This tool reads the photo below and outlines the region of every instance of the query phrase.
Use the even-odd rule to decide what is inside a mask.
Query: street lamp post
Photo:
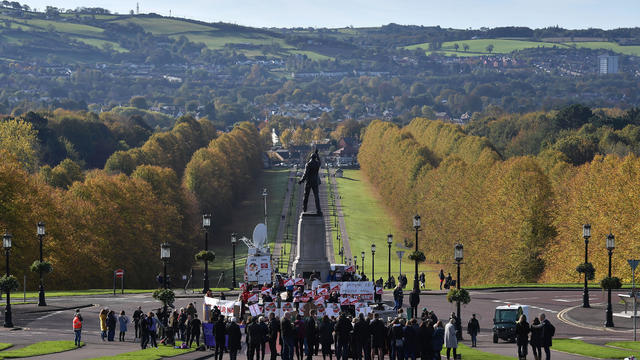
[[[264,201],[264,223],[266,227],[267,225],[267,199],[268,193],[266,188],[264,188],[262,194]]]
[[[364,263],[365,257],[365,253],[363,250],[361,253],[361,262],[362,260],[361,267],[361,271],[364,276],[365,273],[365,267]]]
[[[45,222],[38,222],[37,227],[37,233],[39,240],[39,260],[41,264],[43,261],[43,238],[45,234]],[[40,268],[39,273],[39,299],[38,306],[46,306],[45,295],[43,284],[43,279],[42,268]]]
[[[608,251],[609,262],[608,271],[608,277],[611,278],[612,276],[612,253],[615,247],[615,239],[614,235],[610,233],[606,239],[606,247]],[[607,291],[607,295],[608,299],[606,314],[606,320],[605,327],[614,327],[612,312],[611,290],[610,287]]]
[[[417,311],[420,300],[420,291],[418,279],[418,261],[417,256],[414,260],[415,265],[414,280],[414,284],[413,289],[410,295],[410,304],[413,309],[413,317],[416,318],[417,316]],[[416,214],[413,219],[413,226],[415,229],[415,252],[418,253],[418,235],[420,230],[421,224],[421,220],[420,216]]]
[[[463,245],[459,243],[455,245],[454,252],[454,256],[457,266],[457,280],[456,282],[457,286],[458,291],[461,289],[460,276],[460,266],[463,259]],[[457,340],[462,340],[461,314],[460,300],[458,300],[456,305],[457,307],[456,333]]]
[[[236,278],[235,253],[237,240],[237,236],[236,232],[231,234],[232,252],[233,272],[232,283],[232,287],[235,289],[237,287]]]
[[[161,259],[163,262],[163,284],[165,289],[168,289],[167,272],[167,262],[169,261],[170,257],[170,244],[167,242],[165,242],[161,244]]]
[[[3,237],[3,248],[5,249],[6,261],[6,275],[8,278],[10,274],[9,261],[10,251],[12,244],[12,235],[6,231]],[[11,328],[13,327],[12,318],[11,306],[10,299],[10,292],[8,289],[6,292],[6,301],[5,312],[4,327]]]
[[[591,236],[591,228],[590,224],[583,224],[583,236],[585,244],[585,257],[584,264],[588,263],[588,247],[589,239]],[[585,271],[584,277],[583,302],[583,308],[590,308],[589,300],[588,283],[588,275]]]
[[[353,259],[353,263],[356,269],[356,274],[358,269],[357,255],[354,255]]]
[[[393,240],[393,236],[392,234],[388,234],[387,236],[388,252],[388,277],[387,281],[389,281],[391,277],[391,249]]]
[[[375,257],[376,245],[374,244],[371,245],[372,261],[372,266],[371,279],[375,284],[374,262]]]
[[[211,225],[211,214],[203,214],[202,219],[203,222],[202,225],[205,231],[205,243],[204,250],[208,252],[208,235],[209,229]],[[205,257],[204,261],[205,269],[204,267],[203,288],[203,293],[207,293],[210,289],[210,286],[208,274],[208,259],[209,258]]]

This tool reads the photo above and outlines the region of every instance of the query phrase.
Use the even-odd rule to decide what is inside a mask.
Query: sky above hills
[[[157,0],[139,1],[141,13],[153,12],[166,16],[170,15],[212,22],[219,21],[257,27],[355,27],[378,26],[390,23],[449,27],[462,29],[471,28],[507,26],[527,26],[533,28],[556,26],[572,29],[587,28],[600,28],[605,29],[640,26],[640,0],[438,0],[321,0],[185,0],[181,1]],[[66,9],[74,9],[78,7],[101,7],[123,14],[136,9],[136,0],[33,0],[21,2],[41,11],[48,5]]]

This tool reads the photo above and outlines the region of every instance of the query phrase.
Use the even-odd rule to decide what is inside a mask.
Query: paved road
[[[287,230],[286,224],[288,223],[290,212],[291,197],[293,196],[293,192],[295,188],[295,169],[290,169],[288,175],[287,184],[287,188],[281,211],[281,215],[276,237],[274,245],[273,255],[278,258],[283,254],[284,241],[285,233]]]
[[[160,304],[151,298],[149,294],[139,294],[120,296],[92,296],[53,298],[47,300],[52,311],[46,312],[32,312],[40,310],[34,305],[14,305],[14,323],[23,330],[9,331],[5,329],[0,330],[1,341],[17,344],[26,344],[44,340],[53,340],[72,339],[71,324],[73,310],[56,310],[65,307],[72,307],[84,304],[96,304],[82,310],[85,320],[83,339],[89,344],[83,351],[68,353],[66,358],[83,358],[87,355],[95,356],[113,354],[138,349],[137,345],[130,343],[103,343],[99,336],[98,313],[101,308],[107,306],[118,312],[123,309],[130,315],[137,305],[141,305],[146,312]],[[543,311],[557,328],[556,337],[567,338],[579,338],[589,342],[600,344],[610,341],[623,340],[630,340],[634,337],[631,331],[614,332],[575,326],[561,321],[557,316],[567,309],[581,305],[582,291],[578,289],[565,291],[554,290],[534,291],[471,291],[472,303],[462,307],[462,317],[464,326],[471,314],[476,313],[480,322],[479,349],[498,354],[515,356],[515,344],[501,342],[493,345],[491,331],[494,306],[518,303],[531,305],[534,316]],[[435,311],[439,318],[447,318],[449,313],[456,310],[454,304],[449,304],[446,300],[445,292],[435,291],[426,293],[421,296],[420,308],[425,307]],[[587,320],[600,317],[604,322],[604,314],[599,307],[605,298],[601,291],[592,291],[590,300],[594,308],[591,313],[582,314],[578,313],[576,317],[586,316]],[[187,299],[181,298],[176,300],[176,306],[184,306],[191,302],[196,302],[196,307],[200,309],[202,302],[200,298]],[[586,359],[582,357],[554,352],[553,360],[563,360]],[[387,293],[383,296],[385,301],[391,302],[391,295]],[[616,318],[624,329],[629,330],[623,324],[623,320]],[[465,344],[470,340],[465,332]],[[5,314],[1,311],[0,320]],[[129,332],[128,339],[133,336]]]

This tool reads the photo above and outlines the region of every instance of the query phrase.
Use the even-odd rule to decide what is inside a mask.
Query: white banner
[[[257,304],[252,304],[254,305],[249,305],[249,308],[251,316],[257,316],[262,314],[262,311],[259,305]]]
[[[209,309],[213,309],[214,306],[217,306],[223,316],[234,316],[234,306],[238,305],[239,307],[240,302],[229,300],[221,300],[217,298],[204,297],[204,305],[209,307]]]
[[[330,290],[339,292],[342,295],[374,295],[374,283],[366,281],[361,282],[330,282]]]

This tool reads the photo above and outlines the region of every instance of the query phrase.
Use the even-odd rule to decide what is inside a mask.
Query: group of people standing
[[[101,336],[102,341],[114,341],[115,335],[116,327],[119,326],[119,341],[124,341],[125,336],[129,322],[130,322],[129,318],[125,314],[125,310],[121,311],[120,315],[116,317],[115,312],[107,308],[103,308],[99,313]]]
[[[552,345],[552,338],[555,334],[555,328],[546,318],[545,314],[540,314],[539,318],[537,317],[529,324],[525,315],[523,314],[516,323],[516,336],[517,350],[519,359],[526,359],[528,352],[528,345],[531,345],[532,350],[535,360],[541,360],[542,356],[541,350],[544,350],[546,358],[548,360],[550,359],[550,348]]]

